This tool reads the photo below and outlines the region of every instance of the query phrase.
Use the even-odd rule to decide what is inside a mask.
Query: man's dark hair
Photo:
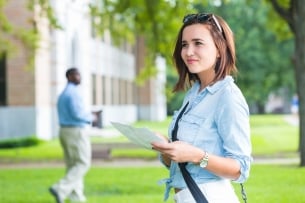
[[[66,78],[69,78],[67,77],[73,74],[78,71],[78,69],[74,67],[71,68],[66,71]]]

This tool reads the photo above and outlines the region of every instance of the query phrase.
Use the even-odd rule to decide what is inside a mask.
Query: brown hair
[[[193,82],[200,80],[197,75],[198,74],[193,74],[188,71],[188,69],[181,56],[182,44],[182,35],[184,28],[190,25],[195,24],[200,24],[209,25],[208,28],[214,41],[215,45],[219,52],[220,56],[216,63],[215,70],[216,75],[212,82],[214,83],[222,79],[227,75],[229,75],[232,73],[237,73],[237,69],[235,64],[236,60],[235,49],[235,45],[233,33],[227,23],[219,16],[212,14],[206,14],[212,16],[207,20],[201,21],[200,19],[196,18],[189,20],[182,25],[178,34],[174,51],[173,56],[173,62],[176,67],[178,72],[179,78],[173,90],[175,92],[182,91],[191,86]],[[221,30],[218,28],[217,23],[220,25]]]

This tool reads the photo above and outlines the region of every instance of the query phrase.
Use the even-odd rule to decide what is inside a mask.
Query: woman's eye
[[[196,44],[194,45],[202,45],[202,43],[198,41],[194,43]]]
[[[182,48],[185,47],[187,47],[187,44],[186,43],[182,43]]]

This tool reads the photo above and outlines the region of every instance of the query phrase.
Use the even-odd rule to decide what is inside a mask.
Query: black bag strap
[[[185,163],[180,163],[178,164],[181,171],[184,179],[192,195],[196,202],[197,203],[208,203],[208,202],[204,195],[201,191],[196,183],[189,173],[186,168],[187,162],[183,162]],[[176,120],[173,131],[172,132],[172,139],[173,141],[177,141],[178,140],[177,135],[178,127],[178,123],[186,109],[189,103],[190,102],[187,102],[179,114]]]
[[[241,189],[242,198],[244,202],[245,203],[247,203],[247,197],[244,187],[243,183],[240,183]]]

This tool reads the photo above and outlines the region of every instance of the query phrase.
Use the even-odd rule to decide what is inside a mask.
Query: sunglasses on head
[[[190,14],[186,15],[183,19],[183,22],[184,24],[192,22],[202,22],[211,21],[217,26],[218,30],[222,33],[222,29],[216,17],[212,14],[202,13],[198,13],[200,14]]]

